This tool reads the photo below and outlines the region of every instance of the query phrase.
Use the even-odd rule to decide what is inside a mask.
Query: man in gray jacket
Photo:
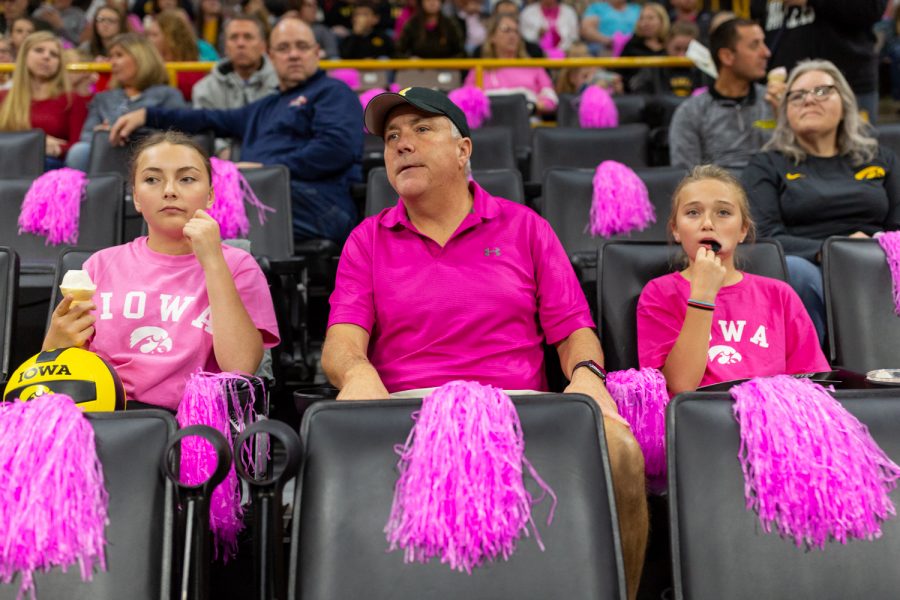
[[[229,109],[242,107],[262,97],[275,92],[280,81],[266,54],[266,45],[264,27],[254,16],[239,15],[230,19],[225,26],[225,59],[219,62],[210,73],[193,87],[192,100],[194,108],[211,109]],[[221,158],[230,159],[233,152],[234,141],[220,138],[215,140],[215,153]]]
[[[769,138],[774,127],[774,111],[783,93],[784,81],[770,81],[768,88],[754,82],[764,79],[770,53],[764,42],[764,32],[755,22],[743,19],[732,19],[723,23],[710,36],[710,51],[718,69],[718,79],[710,89],[683,102],[675,112],[669,130],[669,146],[672,165],[689,169],[696,165],[712,163],[728,168],[744,168],[754,153],[758,152]]]

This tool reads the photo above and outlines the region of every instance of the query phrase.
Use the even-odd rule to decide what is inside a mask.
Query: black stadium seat
[[[429,564],[404,564],[403,552],[388,553],[384,529],[391,507],[398,458],[394,446],[406,440],[412,425],[411,415],[421,406],[418,400],[394,400],[374,402],[317,402],[305,412],[301,430],[306,455],[295,489],[288,598],[308,600],[363,598],[370,600],[426,598],[432,600],[457,599],[480,600],[506,598],[543,600],[551,598],[626,598],[617,523],[611,511],[615,501],[609,483],[608,456],[597,403],[582,395],[547,395],[515,399],[524,434],[526,456],[560,499],[551,525],[546,525],[548,498],[534,508],[534,519],[547,551],[541,552],[533,537],[522,538],[509,561],[499,560],[474,570],[471,575],[455,572],[435,559]],[[539,488],[526,476],[526,486],[533,495]]]
[[[247,204],[245,206],[250,226],[248,237],[251,243],[251,251],[254,256],[265,256],[271,259],[284,259],[294,256],[294,245],[292,225],[292,212],[290,182],[290,173],[285,165],[272,165],[256,168],[248,168],[240,170],[251,188],[262,203],[274,209],[275,213],[266,211],[266,221],[261,226],[255,208]]]
[[[615,160],[636,169],[648,166],[647,159],[647,145],[648,127],[643,124],[628,124],[615,128],[603,129],[555,128],[540,128],[535,131],[533,137],[530,173],[530,181],[541,182],[548,169],[555,167],[584,168],[594,169],[601,162],[607,160]]]
[[[0,178],[11,178],[34,177],[38,176],[44,172],[45,150],[45,132],[39,128],[26,131],[18,131],[0,132]]]
[[[660,242],[609,241],[599,246],[597,261],[597,324],[606,362],[605,367],[611,371],[638,367],[636,316],[637,301],[643,288],[650,280],[681,268],[678,258],[681,253],[681,246]],[[781,245],[775,240],[760,240],[755,243],[739,246],[736,258],[738,268],[755,274],[787,281],[787,272]]]
[[[705,600],[815,599],[820,600],[885,600],[897,598],[900,587],[900,571],[895,564],[900,553],[900,521],[896,517],[882,524],[883,537],[873,541],[854,540],[846,545],[830,541],[823,550],[799,548],[775,534],[764,532],[756,514],[745,508],[744,480],[738,455],[740,441],[738,424],[733,415],[733,401],[727,393],[701,393],[680,394],[669,407],[667,430],[670,524],[676,599]],[[835,392],[835,397],[867,427],[875,440],[892,460],[900,462],[900,394],[895,390],[851,390]],[[890,493],[894,505],[900,501],[900,491]]]
[[[513,169],[517,167],[515,157],[512,130],[507,127],[484,127],[471,130],[471,136],[473,148],[470,161],[473,170],[498,169]]]
[[[4,385],[10,370],[11,347],[15,323],[17,305],[18,277],[18,257],[14,251],[6,247],[0,247],[0,385]]]
[[[591,263],[596,249],[606,238],[592,237],[588,230],[589,218],[593,197],[593,169],[577,169],[553,168],[545,172],[541,213],[550,223],[570,257],[588,253],[583,259]],[[634,170],[647,186],[651,202],[656,210],[656,222],[643,230],[615,236],[611,239],[627,239],[643,241],[665,241],[668,234],[666,224],[670,210],[672,192],[686,172],[680,169],[669,167],[650,167]]]
[[[634,94],[618,95],[612,97],[618,112],[618,121],[619,125],[642,122],[643,112],[646,103],[645,96]],[[580,127],[579,114],[579,106],[580,96],[569,94],[562,94],[559,98],[559,104],[557,114],[557,127]]]
[[[835,237],[826,240],[823,249],[823,265],[829,346],[832,363],[862,374],[874,369],[900,368],[900,318],[895,314],[892,293],[892,277],[883,251],[876,240]]]
[[[109,495],[109,522],[106,528],[107,545],[106,550],[107,571],[94,573],[92,582],[81,582],[78,565],[70,567],[65,574],[58,568],[34,575],[38,598],[45,600],[157,600],[170,597],[172,583],[174,501],[173,486],[161,473],[160,462],[165,447],[176,428],[175,417],[163,410],[144,410],[140,411],[105,413],[89,413],[88,418],[95,432],[97,452],[103,467],[105,487]],[[17,578],[14,583],[0,586],[0,600],[15,599],[19,587]]]
[[[78,244],[98,248],[116,245],[122,242],[122,216],[124,193],[124,182],[122,176],[114,173],[93,175],[89,178],[85,200],[81,204],[80,212]],[[0,179],[0,238],[20,255],[22,274],[51,274],[62,246],[45,245],[45,237],[28,234],[18,234],[17,222],[22,202],[31,184],[33,179]]]

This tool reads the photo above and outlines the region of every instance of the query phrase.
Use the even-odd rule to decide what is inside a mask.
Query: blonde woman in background
[[[46,137],[46,154],[45,169],[61,168],[69,147],[77,141],[87,114],[87,100],[73,92],[66,74],[60,39],[48,32],[36,32],[25,38],[17,58],[11,89],[0,91],[0,131],[21,131],[35,128],[44,130]]]

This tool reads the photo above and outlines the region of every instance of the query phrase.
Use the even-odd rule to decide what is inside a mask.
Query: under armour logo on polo
[[[484,249],[484,256],[489,256],[493,255],[495,256],[499,256],[501,255],[501,251],[499,247],[491,248],[490,249],[489,247]]]

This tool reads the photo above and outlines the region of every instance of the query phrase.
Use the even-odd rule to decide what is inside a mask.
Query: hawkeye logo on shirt
[[[787,173],[785,176],[788,181],[793,181],[805,177],[805,175],[801,173]]]
[[[882,167],[876,166],[869,166],[855,173],[854,177],[857,181],[876,179],[882,179],[886,176],[886,172]]]

